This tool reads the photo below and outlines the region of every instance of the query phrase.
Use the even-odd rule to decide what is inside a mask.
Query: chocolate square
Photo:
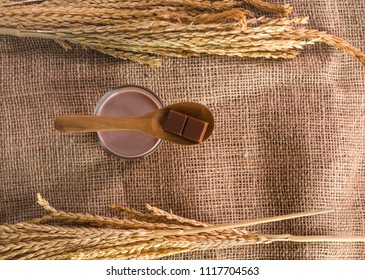
[[[164,124],[163,128],[168,131],[175,134],[180,135],[182,134],[188,116],[173,110],[170,110],[166,120]]]
[[[190,140],[195,142],[202,143],[206,132],[208,127],[208,123],[198,119],[189,116],[186,122],[185,127],[183,131],[182,136]]]

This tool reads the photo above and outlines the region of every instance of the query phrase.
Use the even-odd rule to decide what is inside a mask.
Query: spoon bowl
[[[170,110],[174,110],[186,115],[199,119],[208,123],[207,131],[204,136],[203,141],[207,140],[213,131],[214,127],[214,118],[209,109],[200,103],[190,102],[183,102],[170,105],[144,115],[136,117],[110,116],[76,115],[71,115],[61,116],[55,119],[54,124],[56,129],[62,132],[91,132],[104,131],[127,130],[134,130],[143,132],[166,141],[183,145],[192,145],[199,144],[195,142],[169,132],[163,129],[163,126],[166,120]]]

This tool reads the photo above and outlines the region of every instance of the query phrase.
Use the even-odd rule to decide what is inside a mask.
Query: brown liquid
[[[95,115],[106,116],[140,116],[163,107],[160,100],[153,94],[145,89],[137,87],[127,86],[110,91],[101,99],[95,111]],[[124,130],[125,131],[98,132],[99,141],[102,147],[109,152],[115,155],[129,159],[142,157],[149,154],[160,144],[161,140],[153,137],[141,132]]]

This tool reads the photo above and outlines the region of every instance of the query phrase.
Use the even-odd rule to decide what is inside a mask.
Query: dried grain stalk
[[[188,252],[232,247],[251,244],[265,244],[280,241],[303,242],[365,242],[365,236],[295,236],[287,234],[281,235],[263,235],[244,229],[249,226],[332,212],[335,210],[329,209],[292,214],[281,216],[251,220],[233,224],[211,225],[184,218],[148,205],[149,214],[125,207],[112,205],[110,208],[127,216],[131,219],[67,212],[61,211],[54,208],[38,194],[38,202],[49,214],[37,219],[22,223],[0,225],[0,259],[123,259],[157,259],[181,253]],[[63,225],[48,225],[44,222],[63,222]]]
[[[308,22],[308,18],[296,18],[290,19],[286,17],[276,18],[255,17],[253,12],[243,8],[245,4],[263,11],[283,15],[289,14],[293,9],[288,5],[282,6],[257,0],[128,0],[124,1],[116,0],[30,0],[18,1],[0,0],[0,34],[22,37],[31,37],[51,39],[57,42],[66,49],[70,49],[69,43],[92,49],[117,58],[131,60],[154,67],[161,64],[163,56],[183,58],[208,54],[244,57],[284,58],[289,59],[296,57],[304,46],[320,42],[336,47],[348,53],[365,65],[365,55],[358,49],[352,46],[343,39],[323,32],[302,27]]]

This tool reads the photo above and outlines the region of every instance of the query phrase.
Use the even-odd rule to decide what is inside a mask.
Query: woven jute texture
[[[289,233],[295,235],[365,235],[365,167],[364,163],[365,141],[365,70],[359,63],[349,56],[321,44],[307,49],[294,61],[255,60],[212,56],[182,60],[165,59],[162,67],[154,69],[131,62],[114,59],[92,51],[86,51],[79,48],[66,52],[55,42],[38,39],[20,39],[2,36],[0,40],[0,223],[15,222],[40,216],[45,213],[36,203],[36,192],[41,193],[55,208],[67,211],[112,215],[106,206],[112,203],[142,209],[146,203],[180,215],[213,224],[235,222],[242,220],[332,207],[337,209],[337,213],[269,224],[255,227],[258,232],[268,234]],[[216,119],[216,128],[211,138],[201,146],[185,147],[165,143],[153,154],[142,160],[124,161],[107,154],[100,148],[95,134],[61,134],[53,128],[53,118],[66,114],[92,114],[95,106],[102,95],[112,88],[128,84],[144,86],[158,94],[165,104],[186,101],[200,102],[212,109]],[[268,245],[250,245],[227,250],[199,252],[174,256],[179,259],[365,259],[365,245],[360,243],[276,243]],[[365,52],[365,2],[361,0],[293,0],[294,16],[310,16],[311,27],[341,36]]]

